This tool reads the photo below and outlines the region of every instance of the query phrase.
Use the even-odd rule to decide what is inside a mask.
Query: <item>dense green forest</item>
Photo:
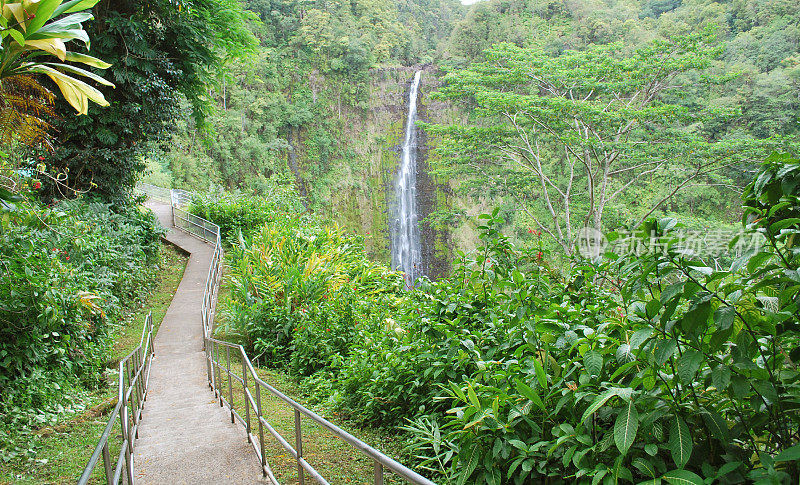
[[[639,107],[640,113],[623,113],[621,104],[607,119],[582,120],[611,130],[618,116],[645,116],[642,128],[629,139],[628,167],[660,158],[662,163],[608,177],[614,189],[602,203],[610,227],[635,223],[657,205],[656,214],[677,216],[695,228],[714,228],[738,218],[738,194],[750,179],[757,163],[774,149],[789,149],[797,135],[798,83],[798,8],[785,2],[484,2],[468,9],[455,3],[425,4],[309,4],[301,7],[292,3],[248,4],[262,21],[251,26],[263,45],[258,55],[230,65],[229,75],[211,95],[218,110],[208,120],[212,135],[195,125],[188,109],[170,150],[150,156],[151,181],[206,190],[209,185],[267,193],[273,184],[295,184],[308,208],[333,216],[348,229],[371,234],[366,246],[371,257],[388,262],[387,214],[398,141],[402,138],[403,97],[415,68],[424,68],[422,101],[427,137],[425,151],[431,177],[425,227],[439,259],[451,260],[455,250],[473,248],[475,206],[499,206],[516,242],[524,242],[530,229],[551,229],[557,245],[556,227],[541,227],[538,221],[552,218],[539,194],[535,173],[518,165],[501,147],[490,148],[485,134],[470,138],[454,131],[458,125],[470,130],[483,123],[499,128],[505,111],[519,111],[523,106],[489,106],[474,97],[474,88],[498,83],[501,89],[527,90],[532,86],[517,79],[489,79],[486,67],[514,57],[524,70],[535,57],[553,62],[542,66],[557,84],[560,76],[578,76],[585,80],[584,95],[607,69],[624,69],[629,80],[681,49],[680,40],[694,34],[695,50],[680,55],[694,64],[676,65],[638,86],[608,86],[586,105],[616,96],[631,97],[657,85],[658,95]],[[563,193],[570,161],[544,136],[542,144]],[[586,62],[583,72],[560,66],[571,50],[612,57],[617,64],[591,68],[592,59],[573,55],[573,62]],[[578,194],[573,201],[573,221],[592,211]],[[671,142],[655,155],[637,147],[667,141]],[[585,172],[572,175],[584,195],[588,189]],[[478,160],[467,160],[480,150],[485,156]],[[460,80],[440,94],[439,87]],[[551,201],[560,213],[563,200]],[[486,176],[475,177],[477,165]],[[559,110],[556,98],[548,109]]]
[[[404,441],[407,462],[440,483],[796,483],[800,477],[799,263],[800,201],[800,4],[786,0],[484,0],[467,7],[456,0],[121,0],[0,1],[0,456],[3,462],[37,460],[36,431],[106,384],[116,329],[125,312],[144,298],[159,272],[159,226],[133,189],[140,182],[196,191],[191,211],[220,225],[227,250],[225,332],[268,365],[289,371],[314,402]],[[427,276],[414,283],[390,266],[396,203],[395,185],[412,103],[417,110],[415,156],[422,253]],[[422,71],[417,99],[409,99],[416,72]]]

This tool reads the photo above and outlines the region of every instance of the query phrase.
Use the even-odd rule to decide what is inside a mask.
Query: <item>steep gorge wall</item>
[[[308,187],[326,215],[347,229],[364,235],[366,248],[371,258],[388,264],[391,260],[389,225],[393,216],[394,192],[394,178],[399,165],[405,120],[408,113],[408,92],[417,67],[377,69],[370,71],[368,105],[362,109],[348,108],[336,100],[331,101],[331,112],[339,119],[338,152],[335,161],[318,180],[306,180]],[[434,278],[448,271],[453,249],[449,232],[435,228],[424,219],[434,211],[448,207],[450,203],[450,188],[446,181],[436,179],[428,171],[432,140],[420,129],[418,148],[417,199],[422,227],[423,264],[425,273]],[[442,122],[453,116],[452,110],[443,103],[430,100],[428,96],[439,84],[436,70],[426,66],[422,75],[418,104],[418,116],[421,121]],[[311,81],[312,88],[322,89],[326,81],[317,74]]]

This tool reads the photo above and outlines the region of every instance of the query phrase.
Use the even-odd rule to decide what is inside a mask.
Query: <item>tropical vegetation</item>
[[[681,224],[671,218],[649,219],[638,230],[626,234],[628,251],[608,252],[603,260],[583,260],[564,275],[552,266],[547,251],[518,248],[498,230],[503,223],[496,212],[480,216],[481,243],[476,253],[462,256],[449,276],[407,292],[400,276],[365,260],[360,239],[285,209],[261,226],[238,226],[239,240],[231,247],[228,278],[231,289],[225,332],[238,334],[262,363],[289,368],[321,400],[364,423],[408,431],[408,453],[442,483],[529,483],[533,481],[640,482],[659,479],[671,483],[791,483],[798,478],[800,382],[798,334],[800,277],[796,235],[800,229],[800,160],[773,154],[745,191],[743,230],[725,242],[737,255],[726,268],[716,269],[683,239]],[[236,202],[217,200],[210,215],[236,211]]]
[[[190,211],[220,224],[226,251],[228,297],[222,307],[225,336],[239,339],[259,364],[288,372],[306,392],[308,400],[404,441],[408,462],[441,483],[797,483],[800,478],[800,346],[799,337],[800,123],[800,6],[787,0],[485,0],[468,7],[454,0],[356,0],[350,3],[295,0],[0,0],[0,444],[0,459],[28,463],[37,453],[25,438],[88,391],[106,386],[115,332],[127,308],[143,298],[159,270],[159,225],[132,192],[140,180],[198,191]],[[415,283],[388,267],[393,209],[393,182],[406,120],[409,82],[422,70],[419,94],[418,203],[428,276]]]
[[[3,270],[3,284],[0,292],[0,385],[2,389],[0,421],[3,461],[26,458],[29,448],[25,444],[19,451],[17,434],[28,432],[31,426],[48,422],[52,414],[69,406],[70,396],[104,385],[114,331],[124,312],[149,292],[158,268],[161,228],[152,213],[134,206],[111,206],[97,201],[65,201],[48,208],[35,201],[16,202],[14,211],[6,212],[0,226],[0,260]]]

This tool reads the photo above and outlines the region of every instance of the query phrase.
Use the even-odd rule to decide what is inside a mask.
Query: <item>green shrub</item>
[[[228,309],[228,330],[239,334],[260,359],[264,359],[272,365],[286,365],[292,362],[299,375],[307,375],[330,364],[333,355],[346,354],[354,335],[354,324],[371,318],[370,313],[380,306],[377,302],[386,295],[396,295],[402,287],[402,277],[366,259],[362,237],[344,234],[339,227],[322,227],[306,213],[280,211],[259,217],[267,222],[247,229],[228,253],[229,275],[233,299]],[[208,211],[215,223],[230,219],[214,219],[214,215],[236,213],[237,206],[230,210]]]
[[[112,206],[81,200],[61,203],[51,208],[44,208],[33,202],[22,203],[14,212],[8,212],[0,233],[0,267],[3,283],[0,287],[0,401],[4,409],[0,421],[7,422],[11,414],[35,412],[59,403],[73,390],[96,386],[103,376],[111,343],[108,338],[109,322],[119,318],[122,311],[147,290],[156,267],[161,229],[151,212],[132,206]]]
[[[235,243],[240,231],[246,235],[258,230],[266,223],[274,223],[281,219],[286,219],[288,214],[298,214],[303,211],[303,207],[295,192],[288,187],[280,186],[274,186],[267,197],[248,196],[238,193],[220,193],[212,192],[205,194],[197,194],[190,205],[189,211],[220,226],[221,235],[223,239],[231,243]]]
[[[461,255],[450,276],[403,293],[399,275],[366,263],[358,238],[279,214],[232,253],[230,276],[233,288],[232,320],[257,352],[271,355],[274,364],[287,364],[317,392],[330,393],[327,400],[358,421],[409,431],[409,452],[432,476],[452,483],[605,483],[659,481],[674,483],[797,483],[800,454],[800,241],[800,161],[773,155],[745,192],[745,239],[760,234],[765,244],[739,255],[722,271],[680,245],[679,226],[673,219],[649,220],[632,235],[641,252],[607,255],[603,262],[576,261],[565,278],[551,270],[542,251],[520,251],[498,229],[502,223],[496,212],[480,217],[481,244],[473,255]]]
[[[724,483],[795,483],[798,478],[800,407],[798,307],[800,252],[794,239],[800,230],[798,191],[800,184],[800,162],[783,157],[771,157],[745,195],[749,236],[756,232],[765,235],[765,246],[741,254],[727,271],[718,271],[680,247],[675,220],[649,221],[638,234],[642,248],[654,241],[661,250],[635,255],[611,255],[605,264],[576,267],[567,289],[532,294],[547,300],[516,325],[508,325],[507,351],[498,353],[496,344],[478,347],[484,368],[460,381],[453,381],[448,391],[454,405],[445,416],[420,416],[407,428],[418,437],[411,449],[435,473],[457,482],[522,483],[533,481],[637,482],[661,478],[671,483],[703,483],[702,479]],[[526,290],[531,278],[521,275],[505,286],[507,295]],[[514,305],[496,307],[497,315],[515,315]]]

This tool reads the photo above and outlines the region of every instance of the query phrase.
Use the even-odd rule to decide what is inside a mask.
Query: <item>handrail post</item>
[[[263,476],[267,476],[266,467],[265,445],[264,440],[264,433],[262,419],[261,388],[254,376],[254,387],[256,391],[257,416],[259,431],[260,457],[261,467]]]
[[[302,440],[301,418],[300,411],[296,408],[294,409],[295,419],[295,430],[296,440],[295,448],[297,453],[298,469],[298,480],[300,485],[304,485],[304,469],[300,461],[303,457]]]
[[[235,417],[233,409],[233,403],[232,382],[233,380],[231,376],[230,363],[230,347],[226,346],[226,352],[227,356],[226,363],[227,375],[229,391],[229,403],[231,418],[231,423],[235,423]]]
[[[215,344],[216,351],[215,368],[216,373],[215,382],[215,393],[219,396],[220,400],[220,406],[223,407],[223,394],[220,382],[221,380],[221,371],[220,352],[220,348],[219,344]]]
[[[378,461],[374,461],[374,485],[384,485],[383,467]]]
[[[154,348],[153,326],[152,311],[148,314],[149,326],[149,338],[150,346],[151,358],[156,356],[155,347]]]
[[[203,338],[203,351],[206,355],[206,379],[208,382],[208,387],[211,387],[211,353],[210,348],[208,344],[208,339]]]
[[[139,352],[137,351],[133,355],[131,360],[133,364],[133,370],[130,378],[131,380],[135,379],[133,385],[131,397],[132,411],[134,426],[134,437],[138,439],[139,406],[140,402],[139,389],[139,383],[141,375],[137,376],[137,374],[140,368],[139,359]]]
[[[120,362],[120,378],[119,399],[121,403],[121,411],[120,415],[121,421],[121,430],[123,438],[124,453],[128,483],[133,485],[134,481],[132,455],[132,443],[130,431],[130,425],[128,417],[128,405],[127,392],[125,392],[125,386],[124,381],[126,374],[124,362]],[[130,386],[130,379],[128,375],[128,382]]]
[[[212,342],[209,351],[209,363],[211,375],[210,378],[210,386],[212,390],[216,393],[215,370],[214,353],[214,349],[216,345],[214,342]]]
[[[102,454],[105,472],[106,480],[107,485],[114,485],[113,480],[113,472],[110,455],[108,441],[106,441],[102,449]]]
[[[243,391],[245,407],[246,421],[246,428],[247,438],[248,442],[252,442],[250,437],[251,433],[250,405],[250,403],[247,394],[248,388],[247,373],[248,371],[246,363],[247,356],[242,350],[242,354],[243,386]]]

